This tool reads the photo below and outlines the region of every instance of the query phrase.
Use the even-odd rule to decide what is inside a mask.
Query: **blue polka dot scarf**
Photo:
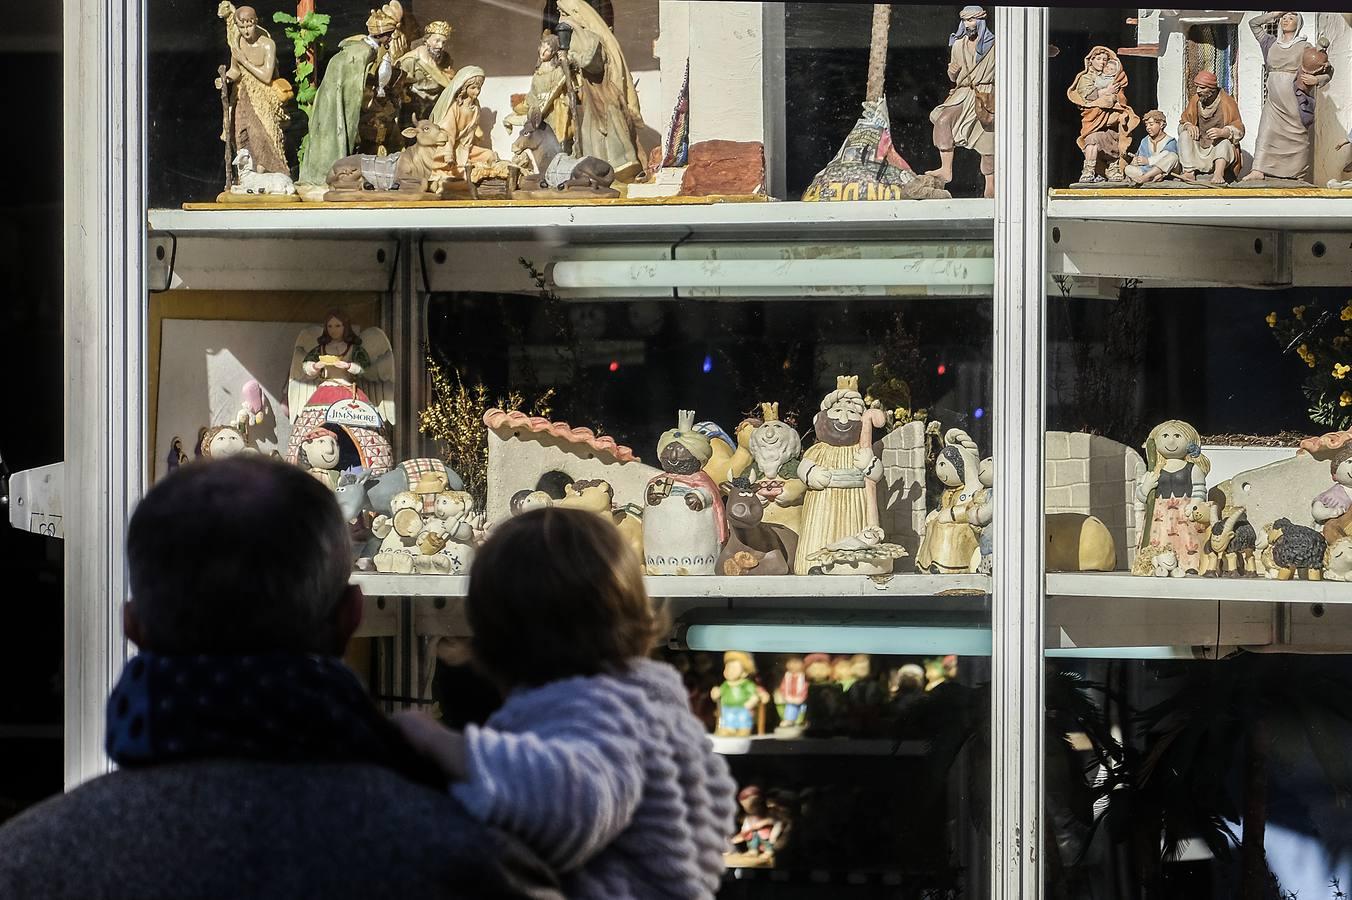
[[[413,781],[441,786],[446,778],[405,743],[397,729],[378,711],[352,672],[337,658],[296,655],[214,656],[164,656],[144,652],[129,661],[107,703],[106,752],[122,768],[201,758],[242,758],[290,762],[369,762],[395,769]]]

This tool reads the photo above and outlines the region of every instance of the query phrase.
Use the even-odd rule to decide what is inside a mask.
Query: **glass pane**
[[[221,16],[199,4],[164,0],[149,19],[148,165],[151,208],[221,200],[258,207],[293,201],[282,180],[246,179],[235,155],[247,148],[251,171],[290,176],[307,200],[374,202],[483,199],[674,202],[803,198],[913,199],[982,196],[993,168],[991,32],[985,29],[955,78],[972,84],[952,98],[950,36],[963,27],[952,7],[901,7],[875,21],[872,5],[844,3],[692,3],[685,0],[601,0],[579,7],[576,19],[541,56],[541,30],[558,25],[556,4],[454,4],[441,0],[404,3],[402,18],[372,16],[367,0],[321,0],[259,7],[243,31],[225,5]],[[394,154],[407,146],[439,176],[425,193],[408,187],[418,172],[408,169],[398,193],[390,195],[395,161],[333,164],[351,154]],[[569,181],[562,162],[545,172],[558,159],[600,158]],[[434,121],[445,133],[403,133],[422,117]],[[437,161],[429,155],[442,141],[459,149]],[[934,148],[936,140],[958,150],[947,163]],[[547,127],[522,131],[533,111]],[[981,122],[966,95],[980,90]],[[937,134],[930,113],[946,113]],[[230,41],[244,49],[231,64]],[[569,188],[562,198],[549,195],[560,183]],[[454,87],[459,106],[441,96]],[[478,73],[478,97],[466,99]],[[214,86],[224,68],[226,88]],[[936,168],[944,178],[923,177]]]
[[[693,704],[731,764],[748,817],[765,815],[789,830],[737,839],[730,848],[727,896],[806,895],[826,883],[849,887],[860,896],[896,896],[902,885],[946,896],[986,894],[990,615],[984,577],[914,574],[929,497],[937,511],[944,488],[928,487],[923,450],[904,451],[909,435],[923,442],[927,422],[965,430],[978,446],[989,446],[990,299],[766,298],[750,290],[734,304],[691,298],[645,299],[599,298],[548,287],[533,296],[482,291],[434,293],[429,299],[429,350],[434,406],[464,390],[474,409],[504,401],[544,417],[535,424],[513,417],[490,431],[486,468],[480,473],[472,445],[439,444],[470,487],[485,484],[491,519],[501,505],[528,501],[532,490],[568,505],[587,476],[566,452],[526,465],[524,458],[549,420],[591,430],[659,464],[678,408],[693,409],[707,434],[722,435],[723,469],[739,465],[731,445],[752,453],[751,470],[724,495],[732,543],[747,542],[744,560],[724,549],[712,576],[661,575],[661,541],[644,528],[649,591],[675,625],[667,659],[683,671]],[[804,448],[824,446],[810,424],[843,372],[863,372],[858,393],[885,401],[890,423],[874,437],[888,469],[878,501],[886,538],[911,553],[894,564],[897,575],[871,579],[849,573],[781,575],[781,558],[757,542],[791,521],[801,547],[811,515],[804,506],[756,503],[754,516],[738,498],[769,489],[762,471],[778,470],[790,495],[802,450],[760,446],[777,417]],[[477,283],[477,269],[497,265],[538,268],[539,259],[584,254],[586,246],[528,248],[537,258],[512,262],[515,244],[456,249],[443,265],[455,273],[458,260],[479,260],[458,278]],[[621,469],[607,475],[615,506],[653,514],[641,479],[634,484]],[[841,828],[847,820],[889,822],[876,839],[858,840]],[[447,685],[460,683],[461,669],[445,665],[437,675]],[[746,679],[728,672],[740,657],[756,671]],[[949,327],[955,315],[969,324],[963,331]],[[744,691],[754,710],[739,708]],[[942,590],[970,596],[933,597]]]
[[[251,54],[266,45],[249,13],[167,1],[150,21],[149,156],[151,220],[175,289],[151,298],[153,474],[246,445],[303,466],[335,490],[354,530],[354,580],[369,597],[362,638],[348,659],[385,707],[424,706],[453,728],[488,719],[504,700],[477,667],[467,611],[468,573],[504,522],[542,505],[596,512],[644,562],[646,590],[665,626],[656,655],[681,671],[695,712],[737,779],[737,823],[728,834],[724,896],[819,896],[824,887],[858,897],[983,897],[989,893],[990,654],[989,542],[992,358],[993,19],[951,7],[575,0],[533,4],[406,2],[401,10],[322,0],[257,10],[277,47],[279,84]],[[565,642],[523,615],[518,652],[537,657]],[[325,32],[309,48],[282,35],[294,15]],[[242,61],[213,87],[232,40]],[[400,175],[426,154],[432,168]]]
[[[1048,348],[1046,690],[1046,872],[1049,897],[1340,897],[1349,885],[1351,818],[1338,799],[1349,787],[1349,770],[1328,751],[1352,728],[1352,709],[1346,708],[1352,594],[1345,582],[1341,459],[1349,433],[1347,268],[1320,262],[1348,245],[1343,168],[1348,163],[1346,85],[1329,76],[1344,52],[1348,22],[1343,14],[1110,9],[1053,12],[1049,96],[1051,276],[1046,319]]]

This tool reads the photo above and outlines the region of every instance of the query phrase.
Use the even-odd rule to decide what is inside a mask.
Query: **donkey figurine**
[[[798,535],[785,526],[763,522],[764,510],[769,501],[758,493],[757,487],[746,477],[740,476],[719,486],[728,496],[724,507],[730,534],[717,563],[717,573],[727,575],[784,575],[792,573],[792,566],[797,547]]]
[[[559,191],[581,188],[618,197],[619,193],[611,188],[615,177],[614,168],[603,159],[592,156],[577,158],[564,154],[561,143],[550,125],[542,120],[538,112],[532,112],[523,126],[521,133],[512,146],[513,154],[528,153],[534,163],[538,175],[528,177],[528,181],[538,180],[540,189],[554,188]]]

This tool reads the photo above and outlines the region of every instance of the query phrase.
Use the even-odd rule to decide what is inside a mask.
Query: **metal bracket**
[[[64,481],[64,463],[60,462],[34,469],[20,471],[11,474],[1,460],[0,471],[4,484],[4,505],[8,507],[8,521],[13,528],[60,539],[64,539],[64,522],[62,496]]]
[[[400,253],[398,238],[348,237],[289,237],[284,240],[266,235],[244,237],[210,233],[179,236],[171,232],[152,233],[147,240],[148,282],[164,286],[151,289],[156,293],[167,290],[318,291],[353,291],[392,292],[398,269]]]
[[[1276,230],[1232,228],[1100,220],[1059,220],[1052,223],[1048,242],[1049,274],[1118,280],[1139,279],[1142,284],[1174,287],[1241,286],[1267,288],[1289,287],[1292,283],[1291,265],[1284,236]]]
[[[178,241],[177,236],[171,232],[163,236],[151,236],[149,242],[148,260],[153,260],[149,264],[149,273],[157,273],[162,266],[164,270],[164,276],[162,280],[163,287],[148,289],[151,294],[167,292],[171,288],[177,259]],[[166,241],[169,246],[166,251]]]

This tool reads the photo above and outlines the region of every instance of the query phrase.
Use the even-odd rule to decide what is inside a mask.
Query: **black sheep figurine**
[[[1256,573],[1254,555],[1257,539],[1256,531],[1246,518],[1244,509],[1236,509],[1225,519],[1212,524],[1209,546],[1210,553],[1204,557],[1202,573],[1219,577],[1240,577]]]
[[[1267,537],[1272,549],[1272,560],[1277,569],[1277,580],[1290,580],[1298,575],[1308,580],[1322,580],[1323,569],[1327,544],[1323,535],[1311,528],[1293,524],[1288,518],[1279,518],[1267,529]]]

